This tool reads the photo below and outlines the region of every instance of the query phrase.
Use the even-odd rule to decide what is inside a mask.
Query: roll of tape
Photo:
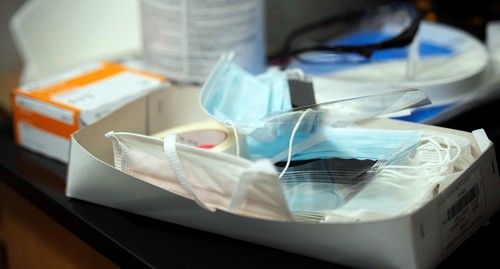
[[[213,120],[208,120],[172,128],[153,134],[152,136],[162,139],[166,134],[178,134],[178,142],[194,146],[200,148],[210,149],[211,151],[228,153],[235,155],[237,154],[237,147],[235,135],[231,130]],[[242,141],[242,139],[238,139],[238,141]]]

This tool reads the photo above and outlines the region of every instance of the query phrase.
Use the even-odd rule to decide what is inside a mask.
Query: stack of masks
[[[113,141],[116,168],[140,179],[195,201],[202,207],[208,210],[218,209],[245,216],[282,221],[352,221],[392,216],[410,211],[431,197],[441,181],[456,172],[464,170],[472,161],[470,142],[461,137],[421,131],[371,129],[358,126],[357,122],[416,105],[428,100],[419,90],[405,90],[368,97],[316,105],[305,108],[292,108],[287,71],[272,70],[257,76],[251,75],[231,62],[231,56],[223,56],[204,84],[200,97],[200,104],[206,113],[243,139],[236,142],[246,147],[244,157],[195,148],[177,143],[175,134],[166,135],[163,140],[144,135],[111,132],[106,135]]]

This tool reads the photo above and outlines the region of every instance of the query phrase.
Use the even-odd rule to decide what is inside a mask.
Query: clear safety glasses
[[[289,34],[285,40],[279,57],[273,59],[274,64],[279,64],[284,70],[292,60],[296,60],[302,63],[317,64],[346,63],[357,63],[369,60],[378,52],[390,49],[407,47],[413,40],[419,27],[420,17],[418,10],[411,3],[391,3],[367,10],[352,11],[342,15],[331,16],[301,27]]]

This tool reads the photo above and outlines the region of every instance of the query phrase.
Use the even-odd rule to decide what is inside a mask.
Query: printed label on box
[[[166,83],[166,79],[158,75],[109,62],[102,61],[97,63],[93,62],[75,69],[35,82],[24,85],[14,91],[12,97],[14,126],[16,142],[25,147],[63,161],[67,161],[70,135],[81,128],[91,124],[123,105],[158,88]]]
[[[128,96],[136,96],[140,94],[144,94],[144,92],[153,88],[159,84],[158,79],[149,77],[128,71],[124,71],[120,73],[115,74],[96,82],[81,87],[75,88],[70,91],[54,94],[51,98],[56,101],[70,105],[81,110],[92,110],[110,104],[119,96],[122,98]]]
[[[20,141],[25,147],[37,152],[45,153],[51,156],[66,156],[69,150],[69,140],[66,138],[58,136],[44,130],[35,127],[31,125],[24,122],[19,122],[19,137]],[[62,161],[66,161],[66,158],[62,158],[56,157],[56,159],[60,159]]]
[[[75,123],[73,117],[74,111],[69,110],[50,104],[41,102],[28,97],[20,96],[16,96],[15,100],[18,107],[27,110],[38,113],[41,115],[63,122],[70,125],[74,125]]]
[[[439,210],[441,227],[441,233],[443,245],[443,251],[445,255],[450,253],[481,225],[487,220],[486,211],[486,207],[483,182],[480,167],[476,167],[470,174],[465,176],[463,180],[455,188],[443,201],[439,206]]]

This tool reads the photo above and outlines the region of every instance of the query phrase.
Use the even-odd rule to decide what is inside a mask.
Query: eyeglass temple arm
[[[285,57],[289,54],[292,42],[299,36],[305,33],[318,28],[324,26],[341,21],[351,20],[352,19],[360,16],[365,12],[362,10],[356,10],[354,11],[350,11],[344,14],[340,15],[335,15],[326,17],[318,21],[308,24],[302,26],[296,29],[289,34],[288,34],[283,43],[280,55],[281,57]]]
[[[393,47],[402,47],[407,45],[412,42],[413,38],[418,30],[421,18],[420,19],[420,14],[417,10],[413,13],[414,18],[409,26],[395,37],[377,44],[367,45],[362,45],[336,46],[334,47],[322,45],[318,45],[308,48],[302,48],[292,51],[291,48],[292,41],[300,35],[316,28],[330,24],[342,20],[347,20],[358,17],[365,12],[361,10],[352,11],[340,16],[331,16],[314,23],[305,25],[295,30],[286,37],[280,56],[285,57],[292,55],[296,55],[305,52],[314,50],[340,52],[348,52],[357,53],[365,57],[370,57],[375,50]]]
[[[312,47],[300,48],[292,51],[290,50],[288,51],[287,56],[296,55],[304,52],[313,51],[326,51],[339,52],[356,53],[368,58],[377,50],[388,48],[400,47],[404,47],[412,42],[418,30],[420,23],[420,14],[417,12],[411,24],[403,31],[393,38],[376,44],[366,45],[352,45],[344,46],[340,45],[336,46],[330,46],[319,44]]]

